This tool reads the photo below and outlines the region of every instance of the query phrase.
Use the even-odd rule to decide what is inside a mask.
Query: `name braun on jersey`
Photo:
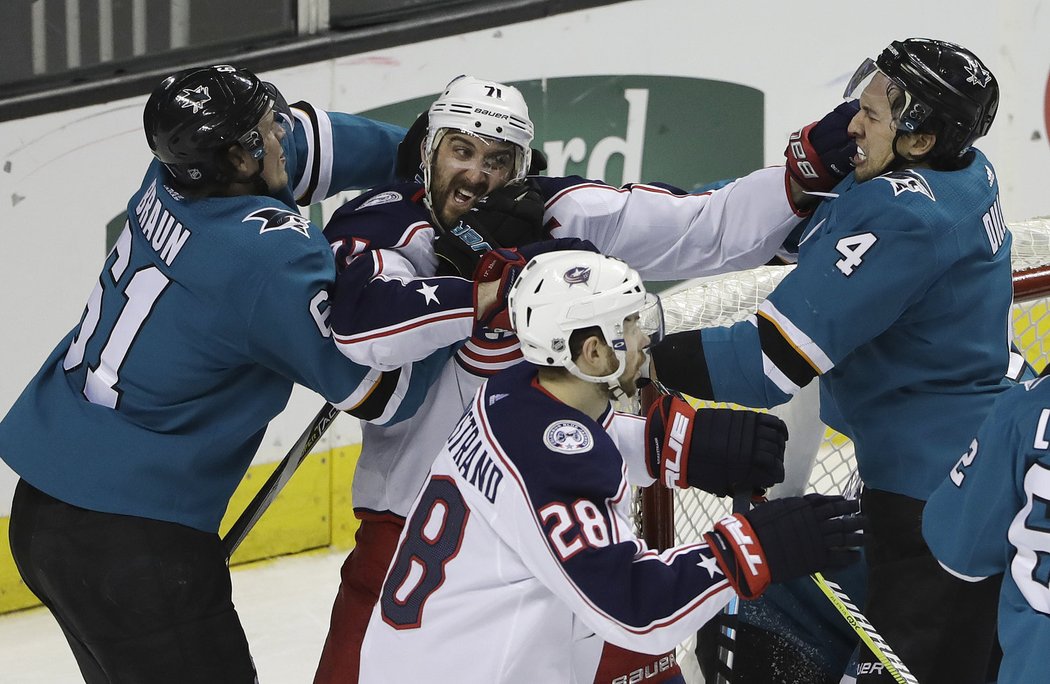
[[[453,460],[464,479],[477,488],[488,501],[493,503],[498,493],[498,489],[504,477],[502,472],[492,459],[480,438],[480,432],[473,412],[466,414],[457,426],[447,443],[447,448]]]
[[[157,198],[157,183],[155,179],[147,189],[135,210],[140,229],[148,242],[167,265],[171,265],[192,233],[173,217]]]

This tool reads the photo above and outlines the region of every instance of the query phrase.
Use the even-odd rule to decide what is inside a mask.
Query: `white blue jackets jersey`
[[[867,486],[924,500],[943,477],[998,393],[1005,389],[1009,355],[1008,317],[1012,298],[1010,236],[1003,218],[994,170],[983,154],[976,150],[965,169],[946,173],[922,168],[890,173],[858,184],[851,173],[815,211],[800,243],[798,264],[760,306],[757,315],[728,328],[704,329],[702,342],[713,399],[766,408],[782,403],[819,374],[821,385],[821,414],[824,422],[853,439],[860,473]]]
[[[624,420],[628,435],[641,442],[642,418],[606,413],[599,423],[552,397],[535,382],[536,367],[523,363],[488,380],[447,439],[410,514],[362,643],[360,682],[364,684],[395,682],[476,682],[480,684],[573,681],[574,646],[592,634],[630,650],[660,654],[674,647],[727,604],[732,591],[705,544],[690,544],[657,554],[635,537],[628,517],[631,498],[623,460],[612,437]]]
[[[0,455],[23,479],[54,497],[87,509],[170,521],[215,533],[229,498],[250,463],[269,421],[285,407],[294,382],[310,387],[342,409],[380,423],[393,423],[413,413],[444,359],[382,372],[351,363],[333,348],[326,319],[336,268],[322,231],[298,214],[291,196],[297,186],[304,201],[354,185],[359,186],[389,181],[401,129],[349,115],[327,114],[297,104],[295,128],[282,139],[290,181],[280,198],[257,196],[188,198],[169,187],[167,170],[153,161],[128,205],[126,226],[106,260],[80,322],[55,348],[0,425]]]
[[[923,513],[923,534],[934,556],[953,574],[972,581],[1004,572],[998,615],[998,633],[1004,656],[997,681],[1001,684],[1040,684],[1047,681],[1047,658],[1050,651],[1050,426],[1050,380],[1044,377],[1015,387],[1000,395],[964,454],[928,500]]]
[[[355,474],[353,496],[355,508],[405,516],[435,455],[484,378],[522,360],[515,336],[474,328],[472,285],[466,279],[434,276],[438,262],[433,249],[434,230],[420,183],[401,183],[372,191],[342,206],[324,230],[336,253],[339,272],[331,325],[338,348],[355,362],[382,369],[421,359],[451,343],[467,339],[431,390],[421,410],[411,422],[391,427],[364,426],[362,451]],[[758,266],[770,260],[799,220],[787,200],[782,167],[759,170],[715,192],[688,194],[642,183],[618,188],[577,177],[533,177],[546,199],[544,223],[553,238],[579,238],[591,240],[602,252],[623,258],[649,280],[681,279]]]

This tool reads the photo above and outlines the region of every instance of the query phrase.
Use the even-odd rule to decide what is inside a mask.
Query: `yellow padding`
[[[353,473],[360,451],[360,443],[309,455],[230,560],[233,565],[330,546],[347,550],[352,547],[358,522],[353,515],[350,495]],[[38,606],[39,602],[23,583],[16,570],[8,542],[9,517],[0,517],[0,613]],[[235,492],[220,527],[220,534],[224,534],[276,467],[276,462],[251,467]]]

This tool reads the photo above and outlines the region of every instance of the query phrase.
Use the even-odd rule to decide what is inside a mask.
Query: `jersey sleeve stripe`
[[[798,335],[794,339],[790,337],[784,324],[790,322],[783,318],[777,319],[768,312],[760,310],[750,321],[757,326],[765,373],[769,379],[783,391],[789,394],[794,394],[818,375],[829,370],[833,365],[818,347],[793,327],[790,329]],[[797,341],[800,336],[806,341],[800,345]],[[820,361],[815,362],[813,356]]]
[[[390,249],[401,249],[407,246],[421,230],[432,227],[430,223],[425,221],[419,221],[408,226],[399,242]]]
[[[801,387],[807,384],[818,375],[818,371],[798,348],[782,335],[782,331],[775,324],[760,313],[757,317],[757,325],[763,358],[768,359],[781,375],[787,378],[794,387]]]
[[[520,346],[516,339],[512,343],[503,345],[498,347],[485,347],[475,344],[473,338],[464,345],[461,351],[466,357],[482,362],[493,362],[513,360],[522,358]]]
[[[331,122],[327,114],[304,102],[298,102],[291,111],[306,131],[308,152],[305,171],[293,191],[297,202],[303,207],[326,198],[331,187],[332,170],[332,133]]]
[[[420,317],[392,326],[371,330],[364,333],[352,335],[341,335],[333,333],[336,342],[343,345],[358,344],[400,334],[430,325],[452,320],[459,320],[467,318],[473,320],[474,314],[473,309],[457,309]]]
[[[401,397],[391,406],[391,401],[396,397],[396,393],[401,381],[402,369],[398,368],[391,371],[380,372],[372,369],[355,391],[345,400],[335,406],[362,420],[373,421],[387,413],[392,416],[400,402]],[[410,371],[403,374],[409,375]]]
[[[819,345],[800,329],[786,316],[780,312],[772,302],[766,300],[759,307],[758,313],[760,320],[764,318],[775,326],[780,337],[784,338],[816,373],[821,374],[826,373],[834,367],[833,362]]]

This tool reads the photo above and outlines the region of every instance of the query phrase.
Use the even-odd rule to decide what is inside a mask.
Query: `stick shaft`
[[[296,470],[330,426],[340,412],[331,403],[326,403],[307,427],[229,530],[223,540],[228,559],[233,554],[250,531],[290,479]]]

